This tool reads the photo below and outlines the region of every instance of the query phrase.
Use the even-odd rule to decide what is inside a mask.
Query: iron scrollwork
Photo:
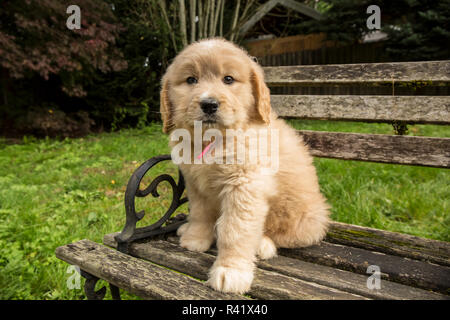
[[[178,184],[171,175],[163,174],[157,177],[143,190],[140,189],[140,184],[146,173],[154,166],[162,161],[172,160],[170,155],[159,155],[148,160],[135,170],[127,185],[125,196],[126,223],[121,233],[114,238],[118,244],[117,250],[128,254],[128,244],[133,241],[167,233],[174,231],[181,225],[186,222],[185,215],[181,214],[171,219],[171,217],[177,208],[188,201],[187,197],[182,197],[185,186],[184,179],[180,170]],[[135,197],[145,197],[150,194],[154,197],[160,197],[157,189],[159,184],[166,180],[171,186],[173,195],[171,204],[169,208],[163,216],[154,224],[140,228],[136,228],[137,222],[143,218],[145,214],[144,210],[136,212],[135,201]]]
[[[187,197],[182,197],[185,187],[184,179],[180,170],[178,184],[171,175],[165,174],[160,175],[153,180],[148,187],[143,190],[139,188],[142,180],[148,171],[159,162],[164,161],[171,160],[171,155],[159,155],[148,160],[138,167],[129,179],[125,194],[125,199],[126,223],[121,233],[115,237],[117,244],[117,249],[121,252],[128,254],[128,245],[133,241],[164,234],[175,231],[180,226],[186,222],[186,215],[180,214],[174,217],[171,217],[177,208],[188,201]],[[150,194],[155,197],[160,197],[157,189],[159,184],[164,181],[168,181],[171,186],[173,195],[171,205],[164,215],[155,223],[149,226],[140,228],[136,228],[137,222],[143,218],[145,214],[144,210],[136,212],[135,201],[135,197],[145,197]],[[80,270],[81,275],[86,279],[84,287],[85,294],[89,300],[103,300],[106,293],[106,287],[103,287],[96,291],[95,286],[100,279],[84,270]],[[108,283],[113,300],[121,300],[120,292],[119,288],[110,283]]]

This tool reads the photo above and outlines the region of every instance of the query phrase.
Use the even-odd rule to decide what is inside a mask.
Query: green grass
[[[130,175],[140,163],[155,155],[169,153],[167,136],[161,134],[161,125],[155,124],[143,129],[132,129],[75,139],[56,140],[52,139],[38,140],[29,138],[20,144],[8,145],[5,140],[0,140],[0,256],[0,299],[84,299],[83,290],[68,290],[66,283],[70,276],[67,272],[68,265],[55,257],[54,252],[56,247],[85,238],[101,243],[104,234],[121,230],[125,220],[123,198],[126,184]],[[315,159],[321,186],[332,207],[333,219],[339,221],[406,233],[450,242],[449,188],[450,182],[450,171],[443,169],[428,168],[324,159]],[[393,133],[390,125],[357,123],[308,121],[290,121],[293,126],[300,129],[376,133]],[[140,225],[149,224],[163,213],[170,203],[168,185],[162,183],[160,189],[161,198],[156,199],[149,197],[138,202],[138,210],[145,209],[147,213]],[[449,137],[450,128],[435,126],[410,126],[410,134]],[[170,163],[160,163],[151,173],[152,178],[164,172],[176,174],[176,168]],[[123,298],[133,299],[133,295],[123,294]],[[181,212],[187,212],[185,204]]]

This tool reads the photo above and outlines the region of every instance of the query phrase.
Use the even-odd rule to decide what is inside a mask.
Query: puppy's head
[[[163,131],[167,133],[176,128],[194,127],[194,121],[201,121],[205,126],[219,128],[242,128],[252,122],[268,123],[271,110],[269,90],[264,82],[263,70],[246,52],[232,43],[222,39],[209,39],[194,43],[185,48],[174,60],[167,70],[162,80],[161,101],[160,107],[163,123]]]

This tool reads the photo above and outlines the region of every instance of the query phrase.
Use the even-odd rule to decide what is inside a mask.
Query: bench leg
[[[100,279],[97,277],[82,270],[79,271],[81,271],[81,275],[86,279],[84,287],[84,291],[89,301],[90,300],[103,300],[105,296],[106,292],[106,287],[103,287],[97,291],[95,291],[95,288],[96,284]],[[119,288],[111,284],[109,284],[110,289],[112,296],[113,300],[121,300]]]

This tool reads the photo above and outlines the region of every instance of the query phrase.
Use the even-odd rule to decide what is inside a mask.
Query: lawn
[[[67,264],[55,258],[54,251],[56,247],[85,238],[101,243],[104,234],[121,230],[125,220],[123,199],[126,183],[133,170],[142,162],[155,155],[169,153],[166,136],[161,134],[161,124],[154,124],[142,129],[131,129],[74,139],[59,140],[26,138],[19,144],[10,144],[0,139],[0,288],[0,299],[84,299],[83,289],[68,289],[67,282],[69,276]],[[321,188],[332,206],[332,219],[339,221],[406,233],[438,240],[450,241],[450,191],[450,170],[325,159],[315,159]],[[300,129],[374,133],[392,133],[392,126],[385,124],[375,124],[309,121],[290,121],[293,126]],[[161,199],[143,199],[138,205],[139,209],[145,209],[147,213],[140,225],[149,224],[165,211],[169,202],[167,185],[161,185]],[[444,126],[410,126],[408,134],[446,137],[450,137],[450,129]],[[153,177],[163,172],[176,173],[176,168],[170,163],[162,163],[152,171]],[[130,295],[124,294],[123,298],[135,298]],[[187,212],[184,204],[181,212]]]

